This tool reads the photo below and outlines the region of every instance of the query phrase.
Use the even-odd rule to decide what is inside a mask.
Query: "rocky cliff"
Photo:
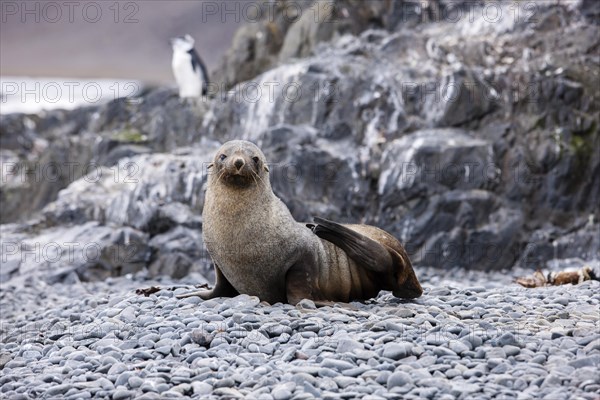
[[[364,1],[342,0],[333,2],[278,2],[274,13],[241,28],[214,80],[211,96],[197,100],[180,100],[171,89],[156,89],[134,99],[118,99],[107,105],[33,115],[10,114],[0,117],[2,267],[0,282],[38,275],[50,282],[86,281],[132,273],[179,277],[197,271],[211,281],[210,261],[201,243],[201,214],[207,163],[220,142],[239,137],[258,143],[272,163],[273,188],[300,221],[317,215],[341,221],[370,223],[388,230],[404,242],[416,265],[486,270],[551,267],[600,259],[600,132],[599,128],[600,76],[599,6],[595,1],[547,1],[534,3],[451,1]]]

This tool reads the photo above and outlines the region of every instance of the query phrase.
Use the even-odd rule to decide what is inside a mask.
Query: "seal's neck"
[[[214,200],[218,206],[231,211],[237,210],[242,211],[266,205],[271,202],[274,196],[270,184],[268,182],[260,181],[258,183],[247,187],[240,187],[222,183],[218,183],[209,185],[210,191],[206,194],[214,197]]]

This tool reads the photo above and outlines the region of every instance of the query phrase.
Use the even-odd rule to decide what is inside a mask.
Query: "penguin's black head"
[[[188,34],[184,35],[173,38],[170,39],[170,43],[174,51],[180,51],[187,52],[194,48],[194,44],[195,42],[193,38]]]

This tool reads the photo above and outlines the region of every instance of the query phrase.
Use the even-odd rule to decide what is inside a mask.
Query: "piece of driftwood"
[[[147,297],[152,294],[157,292],[161,290],[160,288],[155,286],[152,286],[148,288],[141,288],[136,290],[136,294],[139,295],[143,295]]]
[[[530,288],[549,286],[554,286],[568,284],[577,284],[589,280],[600,280],[591,267],[586,266],[578,270],[572,270],[544,273],[539,269],[535,271],[531,277],[520,277],[515,279],[515,282],[525,287]]]
[[[138,295],[143,295],[147,297],[159,291],[164,289],[172,291],[183,286],[164,288],[156,286],[152,286],[148,288],[141,288],[136,290],[135,293]],[[205,283],[203,284],[195,285],[195,288],[200,289],[208,289],[208,285]]]

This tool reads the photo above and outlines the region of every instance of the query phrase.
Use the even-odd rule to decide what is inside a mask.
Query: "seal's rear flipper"
[[[385,246],[370,238],[343,225],[315,216],[314,221],[318,224],[313,227],[313,231],[317,236],[334,244],[346,252],[348,256],[358,264],[370,270],[380,273],[387,273],[391,271],[394,265],[393,260]]]
[[[388,281],[390,285],[388,290],[392,290],[394,296],[402,298],[416,298],[422,295],[423,290],[416,276],[409,258],[404,248],[395,238],[383,231],[373,237],[382,237],[378,241],[371,238],[346,226],[320,218],[315,217],[314,221],[318,224],[311,229],[317,236],[332,243],[346,252],[349,257],[361,267],[381,274],[383,279]]]

